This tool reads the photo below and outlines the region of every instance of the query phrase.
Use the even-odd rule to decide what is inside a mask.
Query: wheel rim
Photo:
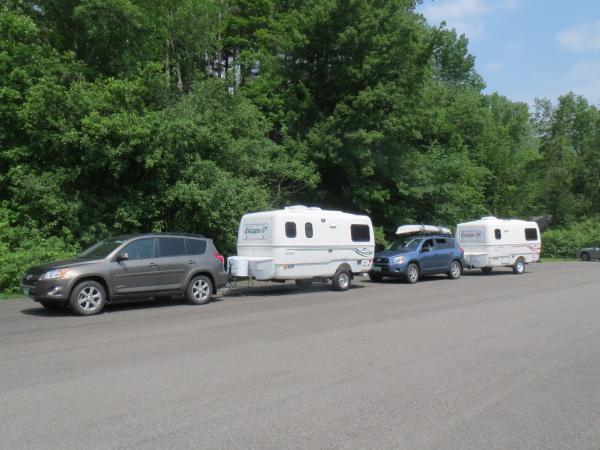
[[[210,293],[210,287],[209,283],[205,280],[197,280],[192,287],[192,293],[193,297],[197,300],[206,300]]]
[[[338,283],[340,287],[340,288],[344,289],[348,288],[350,279],[348,274],[345,272],[343,272],[339,274],[338,279]]]
[[[517,265],[517,270],[520,274],[524,269],[524,263],[522,262],[518,262]]]
[[[452,273],[453,277],[458,278],[460,275],[460,268],[459,264],[455,262],[452,266]]]
[[[582,255],[582,259],[586,261],[589,260],[589,255],[587,253],[583,253]]]
[[[102,296],[100,292],[97,288],[92,286],[84,287],[79,293],[78,298],[78,304],[82,310],[87,311],[93,311],[97,309],[100,304],[102,300]]]
[[[418,271],[416,267],[414,265],[409,268],[408,276],[411,281],[416,281],[418,277]]]

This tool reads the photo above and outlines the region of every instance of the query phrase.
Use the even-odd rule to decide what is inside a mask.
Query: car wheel
[[[451,264],[449,269],[448,276],[451,279],[456,279],[460,278],[462,271],[462,266],[460,262],[455,260]]]
[[[525,271],[525,260],[522,258],[518,258],[513,267],[513,273],[516,274],[523,274]]]
[[[91,315],[100,313],[103,309],[106,303],[106,293],[104,288],[99,282],[89,280],[91,281],[84,281],[76,285],[70,296],[69,302],[69,306],[72,312],[78,315]]]
[[[481,269],[484,274],[489,274],[493,271],[493,267],[482,267]]]
[[[64,304],[62,303],[50,302],[44,301],[40,301],[41,305],[48,310],[53,311],[60,311],[64,308]]]
[[[590,260],[590,256],[589,253],[585,252],[582,252],[581,255],[581,260],[585,261],[589,261]]]
[[[306,289],[310,287],[312,283],[312,280],[310,279],[296,279],[295,282],[298,288],[301,289]]]
[[[405,273],[404,278],[408,283],[412,284],[416,283],[419,279],[420,274],[419,273],[419,269],[416,263],[410,263],[407,268]]]
[[[376,282],[380,282],[383,278],[381,274],[371,273],[369,273],[369,277],[371,281]]]
[[[333,277],[332,280],[333,289],[337,291],[343,291],[348,290],[351,284],[351,275],[347,270],[343,269],[338,269],[338,270]]]
[[[209,278],[203,275],[200,275],[193,277],[189,284],[186,293],[186,297],[187,303],[192,304],[198,305],[205,304],[209,302],[213,294],[213,288],[212,283]]]

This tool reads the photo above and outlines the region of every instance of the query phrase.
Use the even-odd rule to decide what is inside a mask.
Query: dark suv
[[[381,281],[383,277],[400,277],[410,283],[416,283],[421,276],[429,274],[447,274],[449,278],[456,279],[461,276],[464,265],[464,251],[458,245],[454,238],[444,235],[410,235],[393,242],[384,250],[375,254],[374,263],[369,275],[372,281]]]
[[[67,305],[75,314],[88,315],[99,313],[107,302],[137,298],[183,296],[192,304],[206,304],[215,292],[227,283],[227,275],[224,269],[224,260],[215,247],[212,240],[199,235],[168,233],[151,233],[140,235],[126,235],[113,237],[100,241],[73,259],[59,261],[32,268],[27,271],[21,282],[24,293],[48,309],[57,309]]]

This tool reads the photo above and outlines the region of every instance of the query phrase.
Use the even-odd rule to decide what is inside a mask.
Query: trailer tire
[[[332,285],[334,290],[339,291],[343,291],[348,290],[351,284],[351,274],[347,270],[343,268],[339,268],[334,275],[332,279]]]
[[[312,279],[296,279],[295,282],[298,288],[301,289],[306,289],[310,287],[312,283]]]
[[[516,274],[520,275],[524,273],[525,271],[525,262],[524,258],[520,257],[519,257],[513,266],[513,273]]]
[[[493,267],[487,266],[486,267],[482,267],[481,269],[484,274],[489,274],[493,271]]]

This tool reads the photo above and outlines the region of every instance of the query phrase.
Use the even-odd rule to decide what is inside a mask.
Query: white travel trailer
[[[239,227],[237,245],[237,256],[228,258],[228,265],[231,276],[276,281],[295,280],[299,287],[308,287],[313,280],[331,279],[335,290],[345,290],[349,288],[353,274],[368,272],[371,268],[375,247],[372,223],[368,216],[323,210],[319,208],[302,206],[291,206],[281,210],[252,213],[243,216]]]
[[[456,237],[464,251],[465,260],[467,267],[476,268],[481,268],[484,273],[490,273],[494,267],[512,267],[515,274],[522,274],[525,270],[525,265],[539,260],[541,249],[541,238],[539,228],[536,222],[526,221],[513,219],[507,220],[494,217],[483,217],[482,219],[457,225]]]

